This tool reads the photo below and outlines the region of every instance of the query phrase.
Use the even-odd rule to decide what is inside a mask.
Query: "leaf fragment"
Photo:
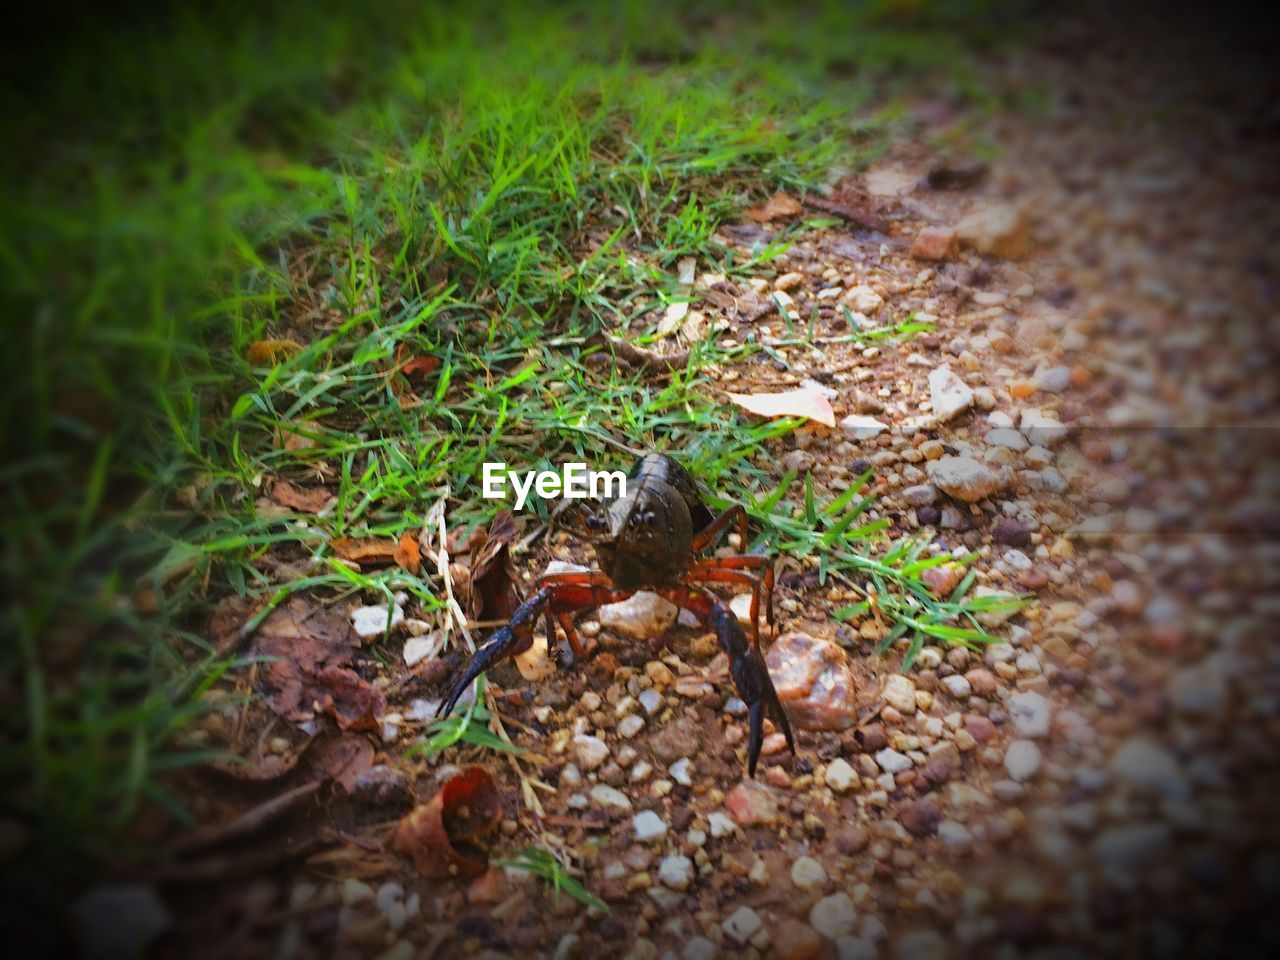
[[[748,412],[767,417],[800,416],[830,426],[835,424],[834,412],[826,396],[813,388],[804,387],[777,393],[753,394],[728,394],[731,401]]]

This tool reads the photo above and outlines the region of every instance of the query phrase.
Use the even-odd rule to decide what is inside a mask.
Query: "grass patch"
[[[517,851],[514,859],[509,859],[496,861],[496,865],[521,870],[543,878],[552,888],[557,898],[562,890],[588,908],[607,913],[610,909],[606,903],[585,889],[575,878],[568,874],[565,868],[553,854],[541,848],[531,847]]]

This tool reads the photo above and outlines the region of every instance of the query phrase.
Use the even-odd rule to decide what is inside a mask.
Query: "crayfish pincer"
[[[602,570],[544,575],[535,582],[533,591],[513,613],[508,623],[482,642],[465,671],[457,678],[437,713],[446,717],[473,680],[504,658],[523,652],[532,646],[536,621],[545,616],[548,639],[555,642],[554,624],[559,624],[576,657],[584,657],[583,645],[573,622],[573,614],[625,599],[641,589],[651,591],[688,610],[715,633],[730,662],[731,674],[741,698],[748,705],[749,731],[747,760],[749,774],[754,777],[763,740],[763,721],[767,712],[780,727],[793,754],[796,750],[792,731],[759,649],[759,621],[762,605],[768,624],[772,624],[773,565],[767,557],[753,554],[698,558],[730,524],[736,523],[742,544],[746,543],[746,513],[738,503],[713,516],[690,473],[669,457],[650,453],[639,459],[628,476],[625,495],[603,499],[585,518],[584,538],[593,544]],[[739,584],[752,589],[750,641],[736,616],[721,599],[705,587],[709,583]]]

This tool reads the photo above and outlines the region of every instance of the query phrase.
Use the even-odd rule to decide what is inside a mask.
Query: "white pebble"
[[[842,758],[837,758],[827,766],[825,778],[826,785],[833,791],[837,793],[845,793],[858,784],[858,776],[851,766]]]
[[[1035,743],[1030,740],[1015,740],[1008,747],[1005,757],[1005,767],[1012,779],[1020,783],[1029,780],[1039,769],[1041,762],[1041,752]]]
[[[762,921],[756,912],[747,906],[740,907],[721,924],[726,935],[739,945],[744,945],[762,927]]]
[[[807,892],[817,889],[825,883],[827,876],[825,869],[819,861],[811,857],[803,856],[796,860],[791,869],[791,876],[793,884],[800,890]]]
[[[673,855],[665,858],[660,864],[658,874],[660,882],[671,889],[682,891],[687,890],[695,877],[695,868],[693,863],[688,857],[681,855]]]
[[[637,841],[646,842],[660,838],[666,835],[668,828],[666,823],[653,811],[647,810],[633,816],[633,826]]]
[[[824,937],[833,941],[852,933],[856,919],[856,912],[852,901],[847,894],[837,893],[821,899],[814,904],[809,914],[810,926]]]

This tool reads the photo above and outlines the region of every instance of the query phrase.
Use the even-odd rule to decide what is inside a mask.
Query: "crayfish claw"
[[[765,659],[758,650],[749,644],[735,616],[721,603],[712,615],[720,644],[729,656],[732,677],[741,698],[748,708],[749,731],[747,757],[749,775],[754,779],[763,743],[763,720],[769,714],[783,731],[789,749],[795,754],[796,746],[789,720],[773,686]]]
[[[504,626],[487,639],[477,650],[467,667],[456,681],[452,685],[448,694],[436,711],[437,718],[447,717],[452,711],[473,681],[492,666],[510,653],[512,648],[518,641],[509,626]]]

